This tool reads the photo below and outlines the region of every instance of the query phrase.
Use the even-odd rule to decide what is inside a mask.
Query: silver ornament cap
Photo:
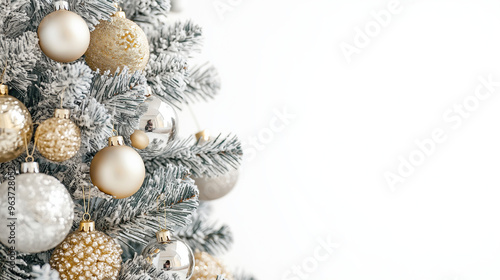
[[[25,162],[21,164],[21,173],[25,174],[26,173],[39,173],[39,164],[36,162]]]

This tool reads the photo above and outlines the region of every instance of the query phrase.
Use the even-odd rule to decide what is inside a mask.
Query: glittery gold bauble
[[[121,268],[121,260],[122,249],[114,239],[99,231],[95,230],[94,222],[90,221],[82,221],[80,224],[80,229],[68,235],[64,241],[58,245],[52,254],[50,261],[51,267],[58,271],[62,280],[73,279],[90,279],[94,280],[101,279],[117,279]]]
[[[8,95],[8,87],[5,85],[0,85],[0,162],[6,162],[16,158],[26,149],[25,140],[30,141],[32,136],[33,126],[31,116],[24,104],[16,98]]]
[[[63,8],[64,9],[57,10],[45,16],[39,25],[37,33],[38,33],[40,47],[44,54],[56,61],[65,63],[74,61],[81,57],[86,51],[89,45],[90,39],[90,32],[86,22],[82,17],[75,13],[67,10]]]
[[[220,261],[216,258],[205,252],[196,252],[195,255],[195,268],[194,273],[191,278],[191,280],[211,280],[216,279],[218,275],[224,275],[225,279],[229,280],[233,280],[233,276]]]
[[[149,44],[146,36],[143,30],[134,22],[125,18],[125,13],[120,11],[113,16],[110,21],[101,21],[91,33],[90,38],[90,44],[85,56],[86,61],[90,68],[95,71],[99,69],[101,73],[108,70],[113,74],[118,68],[123,69],[124,66],[127,66],[131,72],[144,69],[148,63],[149,57]]]
[[[133,134],[130,137],[131,142],[132,146],[138,149],[145,149],[149,144],[149,138],[147,134],[141,130],[135,130]]]
[[[54,117],[46,120],[37,128],[35,135],[38,151],[46,158],[53,161],[61,162],[71,158],[78,152],[81,143],[80,130],[76,124],[69,119],[69,110],[65,109],[56,109]]]
[[[105,193],[113,196],[119,199],[129,197],[138,191],[142,185],[145,177],[145,168],[144,163],[140,155],[132,148],[124,145],[123,136],[114,136],[109,138],[109,146],[99,151],[94,157],[90,166],[90,174],[92,183]]]

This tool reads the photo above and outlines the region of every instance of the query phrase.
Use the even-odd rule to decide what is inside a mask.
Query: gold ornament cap
[[[1,84],[0,87],[0,95],[8,95],[9,91],[8,86],[3,84]]]
[[[159,231],[156,234],[157,239],[158,243],[166,243],[171,241],[171,235],[170,231],[163,229]]]
[[[108,146],[123,146],[124,144],[124,140],[122,136],[113,136],[108,139]]]
[[[25,162],[21,164],[21,173],[39,173],[39,164],[36,162]]]
[[[80,220],[79,231],[86,232],[91,232],[95,231],[95,222],[91,220],[82,220],[81,222]]]
[[[199,140],[200,140],[200,137],[202,141],[209,141],[210,138],[209,131],[205,129],[206,130],[203,130],[195,134],[196,139]]]
[[[54,115],[54,117],[64,119],[69,119],[70,115],[70,110],[68,109],[56,109]]]

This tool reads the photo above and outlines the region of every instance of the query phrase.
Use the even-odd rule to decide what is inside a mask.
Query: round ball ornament
[[[138,191],[142,185],[145,177],[145,168],[144,163],[140,155],[132,148],[124,145],[124,140],[122,136],[113,136],[109,138],[109,145],[97,153],[92,160],[90,167],[90,175],[92,183],[96,186],[103,192],[119,199],[129,197]]]
[[[212,178],[206,177],[194,178],[195,183],[198,187],[199,191],[199,199],[207,201],[212,200],[219,199],[227,194],[233,189],[237,182],[239,175],[239,170],[233,170],[224,175]]]
[[[80,221],[80,226],[78,230],[68,235],[64,241],[56,247],[51,257],[50,262],[51,267],[59,272],[60,278],[64,280],[75,279],[118,279],[122,260],[121,256],[122,252],[121,248],[115,240],[102,232],[95,230],[95,222],[89,221]]]
[[[130,20],[126,19],[124,11],[119,11],[112,16],[110,21],[101,21],[90,34],[90,44],[85,56],[85,60],[92,70],[97,71],[98,68],[101,72],[110,71],[113,75],[118,68],[122,69],[126,66],[132,72],[140,70],[144,70],[149,60],[149,44],[146,36],[144,32],[137,24]]]
[[[144,131],[140,130],[135,130],[133,134],[130,137],[131,143],[134,148],[141,149],[145,149],[149,144],[149,138],[147,134]]]
[[[26,146],[25,141],[30,141],[33,133],[33,127],[31,115],[23,103],[13,96],[8,95],[8,87],[5,85],[0,85],[0,162],[6,162],[14,159],[24,152]]]
[[[54,117],[46,120],[40,124],[36,131],[35,136],[37,147],[42,156],[52,161],[61,162],[69,159],[75,155],[78,151],[81,143],[80,130],[76,124],[69,119],[70,111],[66,109],[56,109]]]
[[[77,14],[68,10],[68,2],[64,1],[56,1],[55,6],[56,10],[43,18],[38,27],[38,35],[40,48],[48,57],[56,61],[65,63],[74,61],[81,57],[86,51],[90,42],[90,31],[84,19]]]
[[[148,105],[148,110],[140,119],[139,127],[146,133],[150,140],[150,141],[157,140],[167,143],[175,139],[178,131],[178,119],[177,114],[173,107],[164,102],[158,98],[151,95],[146,101]]]
[[[73,225],[74,209],[73,201],[67,189],[56,178],[39,172],[38,163],[34,162],[28,162],[21,165],[22,174],[17,176],[11,175],[12,179],[8,178],[0,187],[0,209],[5,209],[0,212],[0,221],[5,221],[9,226],[8,219],[14,217],[16,218],[15,222],[10,223],[10,230],[0,230],[0,241],[5,245],[10,247],[15,242],[16,251],[27,253],[36,253],[48,250],[53,248],[63,241]],[[15,193],[15,198],[16,204],[13,208],[12,201],[12,193]]]
[[[195,263],[196,263],[195,267],[194,272],[191,279],[194,280],[211,280],[216,279],[218,275],[224,275],[224,278],[228,280],[233,280],[233,276],[220,261],[216,258],[205,252],[196,252],[195,255]]]
[[[163,271],[168,275],[172,275],[176,274],[180,279],[190,279],[193,273],[195,261],[193,253],[189,246],[182,242],[184,241],[172,239],[169,230],[160,230],[156,235],[156,239],[152,240],[144,249],[142,253],[143,257],[151,263],[156,268]]]

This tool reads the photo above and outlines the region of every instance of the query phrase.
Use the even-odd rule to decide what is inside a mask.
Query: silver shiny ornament
[[[195,183],[198,187],[199,191],[199,200],[213,200],[221,198],[227,194],[233,189],[237,182],[239,175],[239,170],[233,170],[224,175],[212,178],[206,177],[194,178]]]
[[[36,253],[52,249],[65,239],[73,224],[74,212],[74,206],[72,198],[66,188],[54,177],[38,172],[38,163],[34,162],[22,163],[21,169],[23,174],[19,175],[12,174],[0,187],[0,223],[9,230],[1,229],[0,234],[0,242],[9,247],[14,245],[16,251],[27,253]]]
[[[140,119],[139,128],[145,132],[149,138],[151,144],[153,140],[157,139],[167,143],[175,139],[178,129],[178,117],[176,112],[173,107],[162,101],[158,97],[151,96],[145,101],[148,105],[148,110]]]
[[[163,271],[168,275],[172,275],[176,274],[181,279],[190,279],[193,273],[195,264],[194,255],[190,247],[180,240],[172,239],[169,230],[160,230],[156,235],[156,239],[152,240],[144,249],[142,253],[143,257],[151,263],[156,268]]]

